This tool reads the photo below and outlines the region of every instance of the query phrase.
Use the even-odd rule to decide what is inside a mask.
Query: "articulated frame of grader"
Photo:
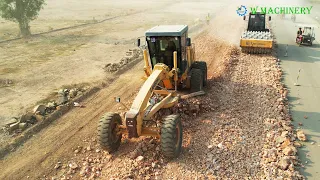
[[[121,144],[122,134],[127,134],[129,138],[137,138],[141,136],[150,136],[160,138],[161,142],[161,149],[164,155],[168,158],[176,158],[180,153],[182,145],[183,134],[181,121],[178,114],[174,114],[164,117],[159,124],[155,118],[156,113],[162,109],[174,107],[178,102],[180,97],[178,93],[178,89],[188,88],[193,92],[201,92],[207,81],[207,66],[205,62],[201,61],[195,61],[195,49],[193,43],[191,46],[191,39],[187,38],[188,26],[184,25],[164,25],[155,27],[146,32],[146,47],[143,51],[145,65],[144,69],[145,73],[144,79],[145,81],[133,102],[130,109],[126,112],[124,121],[120,115],[115,113],[106,113],[100,120],[98,126],[98,141],[103,148],[111,153],[117,150]],[[138,39],[138,46],[140,46],[140,39]]]

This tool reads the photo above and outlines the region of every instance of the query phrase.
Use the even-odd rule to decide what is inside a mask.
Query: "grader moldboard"
[[[129,138],[137,138],[141,136],[150,136],[160,138],[161,144],[161,148],[163,155],[170,159],[177,157],[180,153],[182,145],[183,134],[181,121],[178,114],[174,114],[164,117],[159,124],[154,118],[156,113],[165,108],[170,108],[176,105],[182,96],[177,93],[178,89],[190,89],[192,93],[200,95],[205,94],[202,90],[207,82],[207,66],[206,62],[200,61],[195,61],[195,47],[188,36],[188,25],[160,25],[149,30],[145,33],[146,43],[140,46],[140,39],[138,39],[137,44],[143,51],[145,65],[144,68],[145,75],[143,78],[145,81],[133,102],[131,108],[126,112],[124,121],[122,121],[121,116],[115,113],[106,113],[100,120],[98,126],[98,141],[103,148],[111,153],[115,151],[119,148],[123,134],[127,134]],[[116,101],[120,102],[119,97]]]
[[[242,52],[246,53],[259,54],[267,54],[272,52],[273,42],[272,34],[271,34],[269,29],[266,28],[266,19],[267,17],[265,13],[259,12],[254,13],[254,14],[250,12],[249,15],[248,23],[246,31],[244,32],[243,33],[240,39],[240,45]],[[243,16],[243,20],[245,20],[247,16]],[[269,21],[271,21],[271,16],[269,16]]]

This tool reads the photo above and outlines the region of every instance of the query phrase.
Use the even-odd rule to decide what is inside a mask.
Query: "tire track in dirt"
[[[263,139],[263,118],[274,115],[274,110],[267,104],[260,106],[262,101],[261,97],[264,92],[265,84],[261,84],[261,80],[263,71],[261,67],[264,61],[268,59],[257,56],[250,56],[237,53],[235,55],[233,48],[225,45],[215,38],[205,33],[196,40],[205,42],[207,48],[199,46],[203,52],[196,52],[200,59],[207,61],[210,69],[209,77],[215,77],[209,80],[206,96],[197,98],[204,105],[214,105],[215,111],[203,114],[196,118],[188,118],[184,128],[185,139],[183,153],[178,159],[170,162],[165,162],[161,169],[156,170],[157,177],[164,179],[175,177],[183,179],[190,177],[211,178],[215,177],[241,179],[249,177],[256,178],[260,177],[261,172],[259,164],[260,160],[259,154],[262,148]],[[141,73],[140,64],[129,72],[124,74],[107,88],[101,91],[90,100],[86,101],[87,109],[74,109],[24,145],[25,147],[9,155],[0,165],[5,168],[0,178],[5,179],[12,178],[21,179],[27,175],[33,178],[41,178],[43,174],[53,176],[57,173],[53,166],[59,161],[68,162],[75,159],[73,149],[82,144],[84,139],[95,137],[96,124],[99,117],[109,109],[116,112],[111,95],[119,94],[124,96],[124,99],[134,99],[127,93],[139,88],[137,72]],[[106,163],[107,167],[102,170],[103,178],[120,177],[125,177],[127,172],[132,170],[134,163],[127,157],[128,153],[134,149],[135,142],[121,145],[119,152],[112,156],[112,161]],[[86,144],[96,144],[91,140]],[[76,174],[73,178],[81,178]],[[153,171],[149,174],[153,178]],[[265,78],[270,77],[266,74]]]
[[[70,156],[70,151],[80,143],[84,137],[92,136],[95,133],[97,120],[107,111],[117,111],[115,108],[114,96],[121,96],[124,100],[130,97],[132,91],[140,87],[142,82],[140,79],[143,74],[141,70],[142,63],[140,63],[127,73],[123,74],[108,87],[102,90],[92,98],[85,100],[86,107],[79,109],[75,108],[55,122],[49,127],[43,130],[23,145],[23,148],[20,148],[15,152],[7,156],[4,160],[0,162],[1,167],[5,167],[0,175],[0,179],[23,179],[29,175],[31,179],[36,178],[40,178],[42,174],[49,174],[52,170],[55,162]]]
[[[27,176],[31,178],[40,178],[44,174],[52,174],[54,170],[53,168],[56,162],[69,158],[73,153],[72,149],[82,142],[81,140],[88,137],[94,137],[97,121],[101,115],[109,109],[115,111],[113,100],[111,96],[118,94],[122,95],[126,99],[130,96],[129,92],[140,87],[139,78],[137,74],[142,74],[141,67],[143,63],[139,63],[135,68],[119,77],[110,87],[104,89],[91,98],[85,99],[86,108],[82,109],[74,109],[55,122],[49,127],[38,134],[35,137],[24,144],[24,148],[20,148],[15,152],[7,156],[5,160],[1,161],[0,165],[7,168],[4,169],[0,177],[2,179],[6,179],[10,178],[17,179],[21,179]],[[118,154],[120,155],[126,152],[130,152],[132,144],[128,147],[124,146]],[[34,162],[31,165],[30,162]]]
[[[54,163],[66,157],[70,156],[71,149],[81,142],[75,135],[84,137],[93,136],[96,128],[96,122],[106,109],[112,109],[114,103],[112,97],[107,97],[117,92],[125,98],[129,96],[127,93],[132,92],[133,89],[138,89],[142,82],[138,84],[140,77],[135,76],[140,73],[142,76],[142,64],[140,63],[132,70],[121,77],[108,87],[95,95],[94,98],[89,98],[83,102],[88,104],[86,109],[74,109],[52,124],[52,126],[40,132],[33,138],[27,142],[15,152],[9,155],[2,161],[0,163],[2,167],[7,167],[0,176],[1,179],[6,179],[10,178],[17,179],[21,179],[24,177],[29,176],[32,178],[41,177],[41,174],[50,174],[53,168]],[[121,89],[119,92],[116,88]],[[84,122],[80,120],[85,119]],[[32,165],[29,164],[33,161]],[[126,89],[122,87],[127,87]]]

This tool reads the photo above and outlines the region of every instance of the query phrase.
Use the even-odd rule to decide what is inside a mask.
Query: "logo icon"
[[[238,7],[236,11],[239,16],[245,16],[247,12],[247,10],[246,6],[242,5],[239,7]]]

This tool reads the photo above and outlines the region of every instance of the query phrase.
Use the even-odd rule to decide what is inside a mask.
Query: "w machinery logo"
[[[246,6],[242,5],[239,7],[238,7],[236,11],[239,16],[245,16],[247,12],[247,10]]]
[[[247,8],[247,7],[243,5],[242,4],[239,8],[238,6],[236,11],[239,16],[244,16],[248,13],[248,9],[249,9],[251,14],[257,14],[257,12],[259,12],[265,14],[311,14],[311,9],[312,11],[313,6],[296,6],[288,7],[290,6],[269,7],[265,6],[259,7],[260,6],[250,7]]]

